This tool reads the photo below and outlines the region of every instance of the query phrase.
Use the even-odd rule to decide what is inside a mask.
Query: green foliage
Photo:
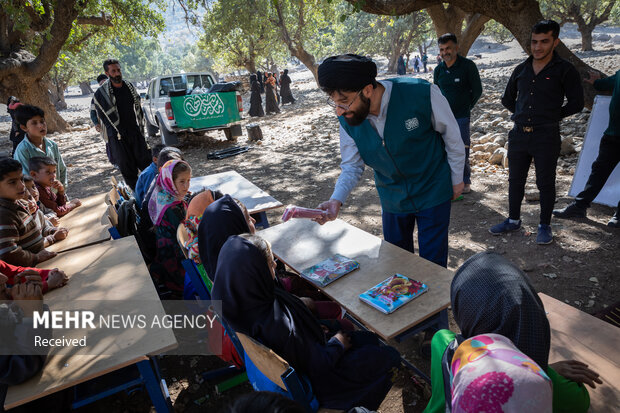
[[[494,20],[491,20],[485,24],[485,27],[481,35],[489,36],[496,42],[501,44],[508,43],[514,40],[514,36],[506,27]]]
[[[561,23],[573,22],[577,22],[577,19],[581,18],[587,23],[597,20],[598,18],[610,4],[615,3],[610,16],[611,20],[616,19],[617,23],[620,13],[618,3],[614,0],[540,0],[540,4],[543,15],[556,20]]]

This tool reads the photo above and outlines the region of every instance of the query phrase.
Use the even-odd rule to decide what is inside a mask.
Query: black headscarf
[[[201,261],[209,277],[213,280],[215,274],[218,257],[222,246],[231,235],[236,235],[250,232],[244,215],[241,209],[230,195],[224,195],[223,197],[212,203],[205,210],[198,229],[198,237],[199,253]]]
[[[542,302],[527,278],[519,269],[502,256],[491,252],[484,252],[475,255],[466,261],[455,274],[451,287],[451,300],[454,317],[465,339],[479,334],[492,333],[500,334],[512,340],[516,347],[536,362],[543,369],[547,369],[550,346],[550,328]]]
[[[307,369],[306,357],[309,346],[326,343],[322,328],[310,310],[297,298],[278,286],[272,278],[266,259],[259,249],[246,239],[238,236],[231,236],[220,250],[212,293],[213,299],[222,301],[223,318],[236,331],[246,334],[262,342],[297,368]]]
[[[256,74],[251,74],[250,77],[250,82],[252,82],[257,81],[257,77]]]
[[[377,75],[377,66],[370,58],[353,54],[346,54],[327,58],[321,63],[318,69],[318,81],[320,87],[325,89],[355,91],[360,90],[369,84],[373,83]]]

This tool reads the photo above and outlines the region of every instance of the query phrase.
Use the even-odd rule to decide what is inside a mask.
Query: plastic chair
[[[245,354],[246,369],[249,379],[256,391],[270,391],[279,393],[301,404],[307,412],[317,412],[319,408],[319,403],[313,393],[309,380],[304,376],[299,374],[282,358],[272,350],[257,341],[246,335],[241,333],[235,333],[241,343]]]

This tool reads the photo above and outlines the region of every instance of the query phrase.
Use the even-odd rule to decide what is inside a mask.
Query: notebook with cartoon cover
[[[301,276],[319,286],[323,287],[343,276],[359,268],[359,263],[353,260],[339,254],[337,254],[317,264],[302,271]]]
[[[361,300],[386,314],[390,314],[396,310],[420,295],[428,291],[428,286],[425,284],[407,277],[401,274],[396,274],[371,288],[358,296]]]

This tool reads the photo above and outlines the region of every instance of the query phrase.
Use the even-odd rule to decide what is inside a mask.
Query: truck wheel
[[[147,136],[152,138],[153,136],[154,138],[159,130],[159,129],[157,126],[153,125],[147,120],[146,121],[146,128]]]
[[[178,143],[178,137],[176,133],[168,131],[165,127],[161,127],[163,128],[160,128],[161,134],[161,138],[162,144],[163,144],[167,146],[177,145]]]

